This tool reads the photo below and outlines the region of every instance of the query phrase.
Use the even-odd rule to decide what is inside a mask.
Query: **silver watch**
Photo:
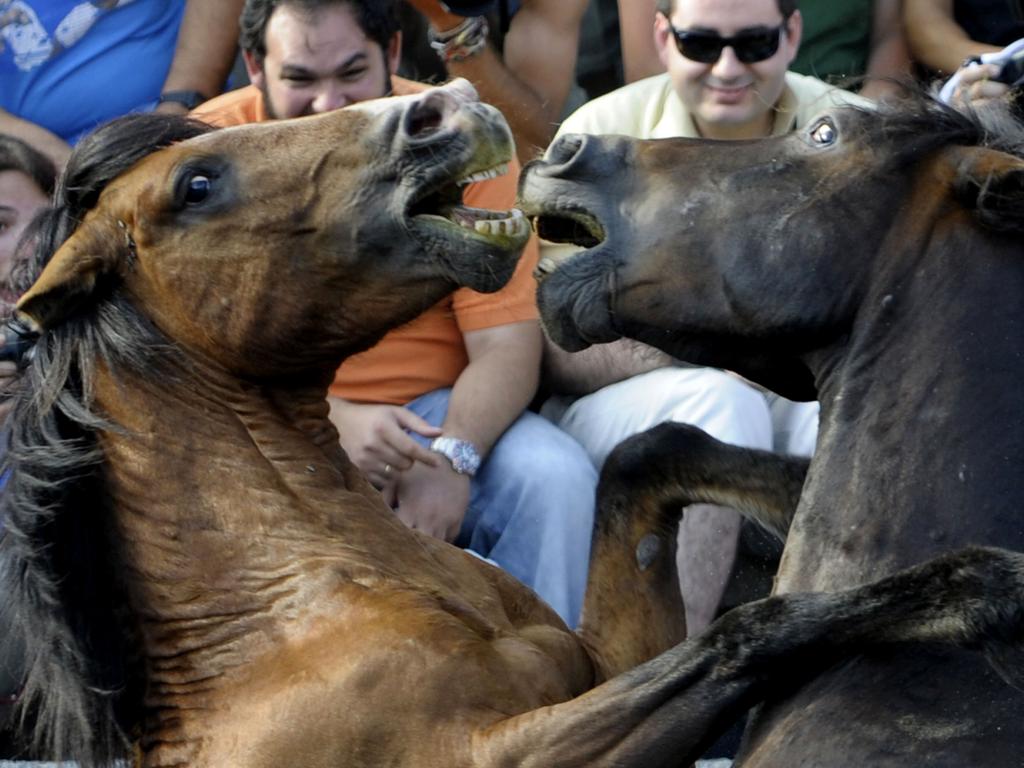
[[[443,436],[433,439],[429,449],[446,457],[455,471],[460,474],[464,474],[471,477],[475,475],[481,463],[481,458],[475,446],[469,441],[447,436]]]

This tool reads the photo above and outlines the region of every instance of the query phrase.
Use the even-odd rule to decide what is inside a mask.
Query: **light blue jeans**
[[[578,624],[587,578],[593,523],[597,473],[585,450],[574,439],[546,419],[526,411],[501,435],[472,481],[469,506],[456,544],[492,561],[532,589],[573,628]],[[432,391],[405,405],[432,425],[439,426],[446,416],[451,391],[447,388]],[[412,437],[426,444],[430,441],[413,433]]]

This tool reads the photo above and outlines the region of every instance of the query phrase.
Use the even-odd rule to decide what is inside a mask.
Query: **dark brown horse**
[[[1024,300],[1024,143],[1021,128],[992,108],[985,121],[922,99],[880,113],[850,109],[828,113],[797,134],[758,142],[636,141],[619,137],[565,136],[525,171],[521,185],[522,207],[547,237],[586,246],[567,262],[541,264],[540,307],[551,337],[570,350],[628,335],[687,361],[735,370],[789,397],[822,401],[819,441],[788,537],[775,594],[847,589],[966,545],[991,545],[1024,551]],[[1024,692],[995,677],[978,658],[959,650],[918,647],[864,653],[805,683],[774,687],[749,727],[738,766],[853,766],[1020,766],[1024,757]],[[627,451],[629,466],[646,466],[692,436],[666,426]],[[671,498],[674,467],[657,481]]]
[[[136,744],[138,765],[257,768],[283,765],[364,767],[677,766],[778,680],[810,676],[865,645],[893,648],[914,640],[985,648],[990,656],[1024,631],[1024,618],[1002,608],[1024,603],[1024,557],[976,549],[840,595],[789,595],[742,607],[697,639],[680,644],[682,609],[670,550],[646,534],[673,527],[656,509],[632,513],[613,497],[602,514],[582,632],[575,635],[531,592],[482,560],[404,527],[344,454],[327,416],[325,390],[339,362],[461,285],[493,291],[509,277],[526,233],[482,234],[458,222],[504,214],[459,209],[458,181],[506,162],[513,152],[507,126],[462,82],[415,97],[367,104],[318,117],[201,134],[194,125],[146,115],[112,126],[75,152],[62,190],[68,204],[42,242],[60,246],[19,304],[22,319],[40,331],[15,407],[3,509],[7,530],[0,552],[5,636],[24,639],[23,731],[49,754],[104,764]]]

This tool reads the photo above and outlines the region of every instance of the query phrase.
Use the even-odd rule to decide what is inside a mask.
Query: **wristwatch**
[[[467,475],[471,477],[475,475],[481,463],[481,458],[475,446],[469,441],[447,436],[442,436],[434,439],[430,445],[430,450],[445,456],[449,461],[455,472]]]
[[[158,103],[172,102],[183,105],[187,109],[191,111],[207,100],[207,97],[199,91],[179,90],[173,90],[162,93],[158,99]]]

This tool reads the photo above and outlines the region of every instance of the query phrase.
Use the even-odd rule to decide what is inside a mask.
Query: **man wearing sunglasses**
[[[868,102],[853,94],[830,87],[822,81],[786,71],[798,51],[802,22],[795,0],[658,0],[653,30],[656,47],[666,73],[633,83],[584,105],[563,123],[558,133],[625,134],[639,138],[700,137],[726,140],[755,138],[786,133],[807,124],[816,113],[835,104]],[[619,441],[668,419],[697,425],[722,441],[745,446],[808,455],[813,451],[817,428],[817,403],[795,404],[762,391],[735,376],[722,371],[681,365],[654,349],[625,340],[570,355],[548,343],[545,365],[550,388],[562,394],[546,401],[542,412],[578,439],[598,466]],[[690,507],[681,527],[677,556],[689,630],[694,634],[707,625],[717,612],[736,558],[742,520],[731,510]],[[572,246],[543,244],[542,253]]]

